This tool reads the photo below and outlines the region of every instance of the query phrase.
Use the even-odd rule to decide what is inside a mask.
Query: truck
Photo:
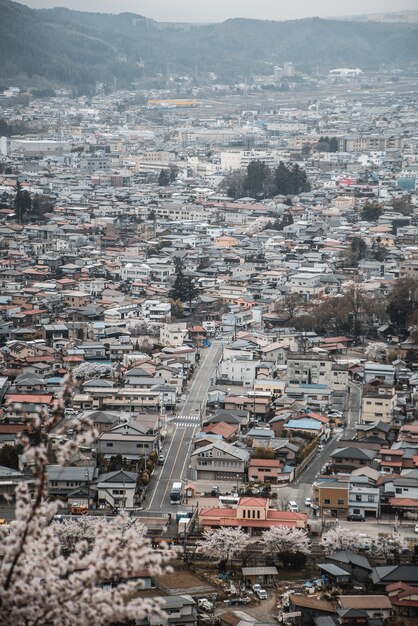
[[[188,530],[190,522],[191,521],[189,517],[182,517],[178,522],[178,537],[182,539],[186,537],[187,535]]]
[[[182,483],[178,481],[177,481],[173,483],[170,494],[170,504],[179,504],[181,503],[182,491]]]
[[[259,599],[267,599],[267,594],[266,590],[263,589],[260,584],[256,584],[252,585],[252,590],[256,595]]]

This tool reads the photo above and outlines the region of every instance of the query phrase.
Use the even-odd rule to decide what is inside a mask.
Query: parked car
[[[311,507],[312,501],[310,497],[306,497],[308,498],[305,498],[304,505],[307,507]]]
[[[261,600],[267,599],[267,594],[266,590],[260,588],[255,592],[258,598]]]
[[[299,512],[299,508],[297,503],[294,501],[289,501],[288,503],[288,507],[287,507],[289,511],[294,512]]]
[[[414,530],[415,533],[418,533],[418,524],[416,524]]]
[[[347,520],[350,521],[357,521],[361,522],[365,519],[363,515],[361,514],[353,514],[355,513],[348,515]]]
[[[158,457],[158,465],[163,465],[165,460],[164,454],[160,453]]]

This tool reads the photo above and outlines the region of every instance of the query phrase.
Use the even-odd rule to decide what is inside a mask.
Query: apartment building
[[[363,392],[361,406],[361,414],[360,421],[365,424],[375,422],[390,423],[392,420],[394,409],[396,405],[397,395],[395,389],[391,387],[386,387],[382,386],[377,389],[364,387]]]
[[[312,499],[313,509],[318,517],[346,517],[348,511],[349,493],[347,479],[345,481],[333,478],[319,480],[313,484],[313,492]]]
[[[300,353],[289,353],[287,357],[287,380],[290,385],[309,384],[316,384],[328,386],[330,380],[332,380],[332,360],[328,354]]]

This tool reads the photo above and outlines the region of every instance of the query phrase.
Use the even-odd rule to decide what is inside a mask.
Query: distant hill
[[[127,86],[133,81],[173,73],[181,73],[197,76],[214,71],[222,81],[234,81],[246,79],[254,72],[265,71],[266,63],[279,64],[292,60],[300,70],[309,71],[317,67],[324,69],[340,66],[376,68],[384,64],[405,66],[416,63],[418,56],[418,25],[314,19],[281,22],[233,19],[221,23],[200,25],[160,23],[132,13],[113,14],[87,13],[60,8],[45,10],[35,10],[8,0],[0,0],[0,81],[6,84],[12,80],[41,77],[53,83],[88,88],[99,80],[111,86]]]
[[[418,22],[418,10],[416,11],[406,11],[379,13],[365,14],[352,16],[348,16],[337,18],[335,19],[342,19],[352,21],[370,21],[392,23],[396,23],[400,22],[405,23],[414,23]]]

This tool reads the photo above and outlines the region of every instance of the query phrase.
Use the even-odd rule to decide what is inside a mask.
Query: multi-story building
[[[371,517],[378,518],[380,514],[380,490],[372,481],[372,484],[367,476],[355,476],[351,475],[349,483],[349,489],[348,514],[362,515],[364,517]]]
[[[332,369],[332,360],[328,354],[304,353],[289,353],[287,359],[287,377],[288,383],[293,385],[306,384],[311,384],[328,385],[332,377],[331,373]]]
[[[397,394],[394,388],[381,386],[377,389],[370,387],[364,387],[362,396],[361,409],[361,415],[360,419],[361,423],[381,422],[390,423],[392,420],[394,409],[396,405]]]
[[[312,505],[315,514],[321,517],[325,516],[334,517],[346,517],[348,510],[348,479],[342,480],[334,478],[325,478],[317,481],[313,484]]]

